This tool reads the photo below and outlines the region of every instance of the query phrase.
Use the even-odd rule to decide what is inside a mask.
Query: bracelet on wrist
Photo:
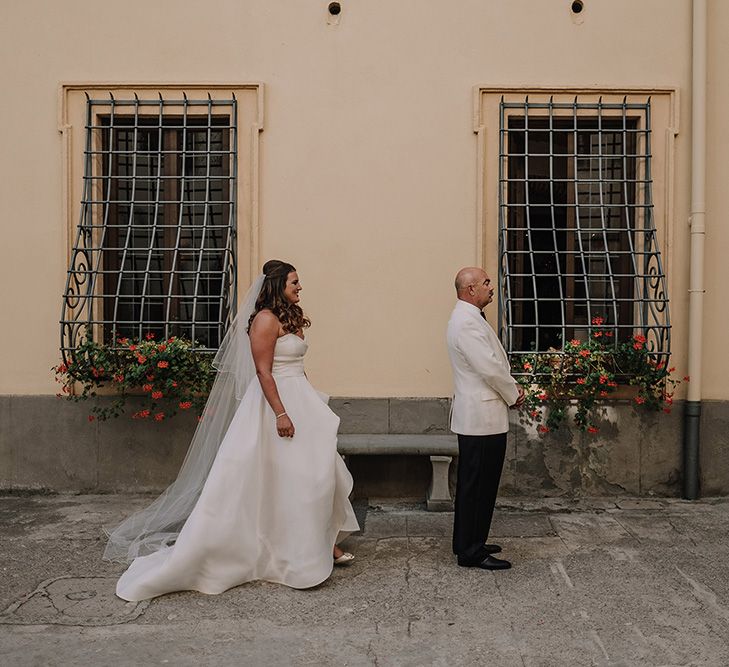
[[[277,415],[276,416],[276,420],[288,414],[285,411],[281,413]]]

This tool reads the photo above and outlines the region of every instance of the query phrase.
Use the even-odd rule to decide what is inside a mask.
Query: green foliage
[[[596,418],[601,405],[615,395],[620,384],[634,386],[636,393],[633,399],[635,404],[649,410],[670,412],[676,386],[681,383],[670,375],[675,368],[667,368],[667,360],[651,353],[646,347],[646,337],[635,334],[629,341],[615,342],[613,331],[603,326],[604,318],[594,317],[589,338],[585,342],[575,339],[566,343],[562,352],[556,350],[538,354],[523,355],[513,360],[513,370],[525,392],[525,403],[521,414],[524,422],[536,424],[538,432],[543,433],[558,429],[568,418],[568,406],[575,406],[574,423],[580,430],[597,433]]]
[[[153,334],[149,333],[142,339],[119,338],[115,347],[86,340],[78,347],[70,361],[54,367],[56,380],[63,386],[58,396],[77,402],[97,397],[97,391],[103,387],[111,388],[114,399],[110,405],[102,406],[97,402],[91,409],[88,421],[103,420],[123,415],[127,397],[141,393],[145,399],[142,408],[130,416],[135,419],[149,419],[160,421],[173,417],[179,412],[191,410],[201,415],[215,376],[215,370],[211,365],[212,355],[194,351],[190,340],[174,337],[162,342],[155,341]],[[79,394],[73,391],[78,384],[82,390]]]

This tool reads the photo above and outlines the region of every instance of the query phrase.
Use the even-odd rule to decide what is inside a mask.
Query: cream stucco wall
[[[729,180],[729,162],[726,157],[729,147],[729,71],[726,66],[729,61],[729,41],[726,36],[729,25],[729,3],[715,0],[709,3],[708,29],[707,116],[707,216],[705,283],[707,289],[705,299],[705,324],[703,340],[704,355],[702,391],[705,397],[725,399],[729,397],[726,380],[729,364],[726,353],[727,335],[729,328],[729,310],[726,305],[726,294],[729,283],[729,263],[726,258],[729,247],[729,229],[726,199]]]
[[[169,0],[103,6],[70,0],[62,3],[30,2],[12,4],[4,10],[5,37],[0,42],[2,104],[0,110],[4,156],[0,171],[4,327],[0,328],[0,394],[47,394],[56,391],[49,369],[57,360],[60,299],[67,266],[62,198],[62,138],[58,131],[57,89],[63,82],[264,83],[264,130],[260,139],[260,261],[275,256],[295,263],[304,284],[303,304],[313,321],[308,369],[315,383],[330,394],[356,396],[448,396],[450,376],[442,335],[453,300],[452,277],[459,267],[479,260],[478,138],[474,131],[473,87],[513,86],[668,89],[678,91],[681,128],[675,139],[673,213],[667,258],[670,271],[675,366],[685,367],[690,139],[690,0],[587,0],[580,21],[573,20],[568,0],[402,0],[345,1],[338,25],[327,22],[326,1],[215,0],[204,4]],[[729,241],[729,227],[721,223],[722,194],[729,176],[729,165],[719,149],[729,138],[729,79],[724,68],[729,48],[721,37],[729,26],[729,3],[710,1],[709,189],[707,263],[706,398],[728,398],[722,380],[729,364],[722,350],[723,300],[720,288],[729,278],[722,251]]]

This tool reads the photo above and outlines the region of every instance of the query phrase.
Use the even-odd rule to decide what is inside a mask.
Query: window
[[[562,350],[566,340],[588,338],[593,317],[602,318],[617,340],[626,340],[637,331],[648,337],[650,349],[657,354],[667,354],[669,345],[668,298],[653,217],[651,161],[651,100],[639,102],[579,102],[532,101],[527,99],[500,102],[499,186],[500,319],[502,340],[510,354]]]
[[[237,99],[188,99],[186,94],[174,99],[138,99],[116,99],[111,95],[105,99],[86,99],[86,114],[83,186],[79,223],[73,247],[63,303],[62,327],[62,352],[71,352],[85,335],[114,346],[119,337],[139,337],[150,331],[160,337],[185,336],[203,350],[218,348],[235,301],[236,283]]]

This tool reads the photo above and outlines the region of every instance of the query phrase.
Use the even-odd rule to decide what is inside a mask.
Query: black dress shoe
[[[496,544],[488,544],[488,543],[484,545],[484,552],[487,554],[493,554],[498,553],[502,551],[502,547]]]
[[[464,567],[474,567],[487,570],[503,570],[511,568],[511,564],[509,561],[497,558],[491,555],[488,555],[481,560],[470,560],[458,558],[458,565]]]

